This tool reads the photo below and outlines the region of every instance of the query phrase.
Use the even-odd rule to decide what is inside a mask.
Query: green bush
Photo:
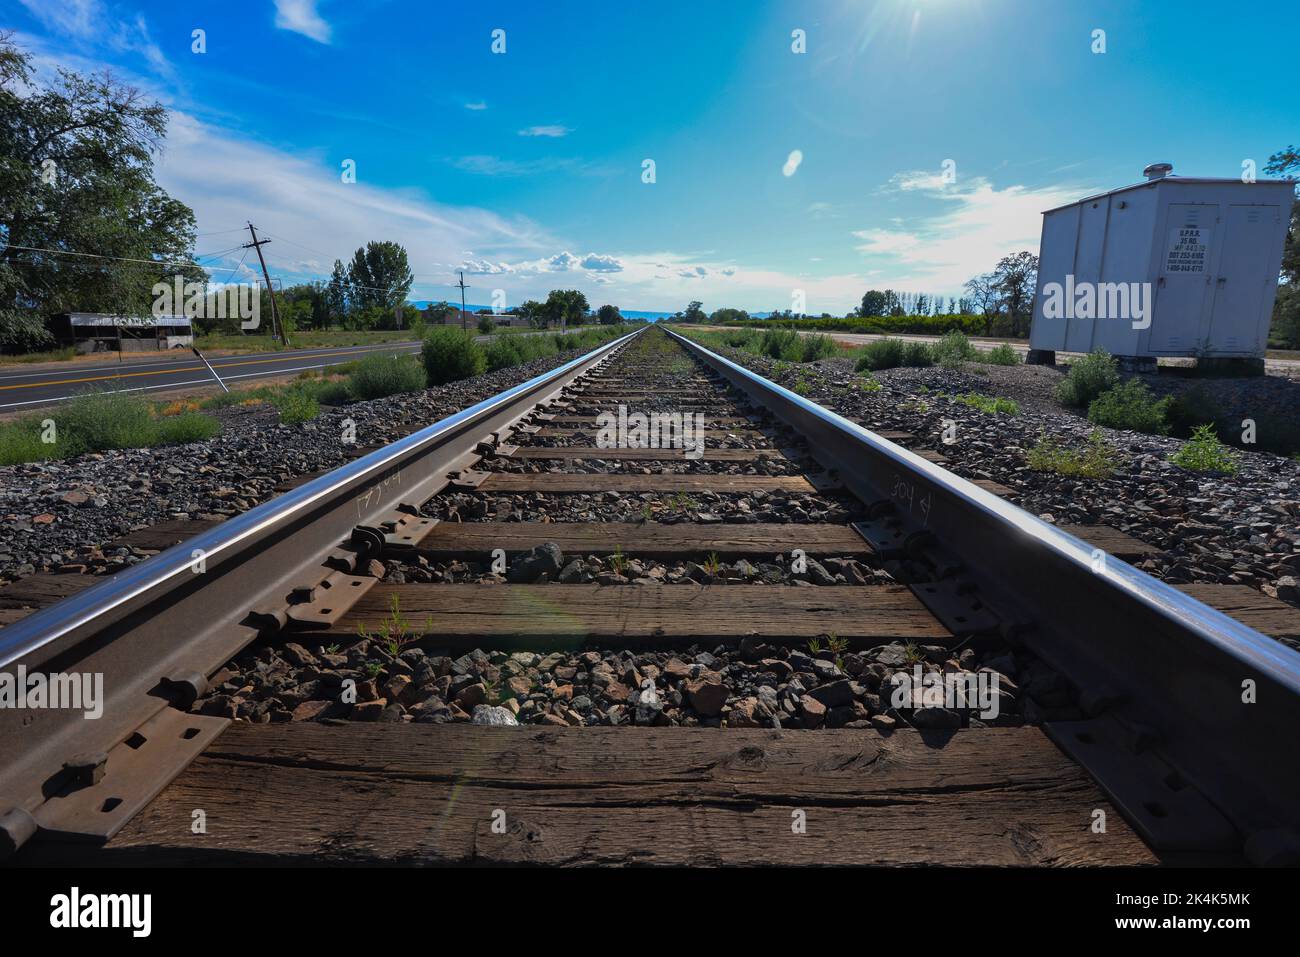
[[[92,392],[77,396],[60,408],[54,416],[59,436],[59,444],[75,452],[127,448],[141,448],[156,444],[158,425],[152,416],[150,404],[137,396],[126,393]]]
[[[513,336],[499,336],[490,343],[485,351],[486,367],[490,372],[520,364],[523,361],[526,347],[522,344],[527,341],[521,337]]]
[[[1234,474],[1238,469],[1238,458],[1219,441],[1213,425],[1208,424],[1196,427],[1191,438],[1169,457],[1170,461],[1181,468],[1196,472],[1215,472]]]
[[[732,348],[742,349],[753,352],[758,352],[763,338],[756,330],[748,328],[733,330],[718,334],[719,341]]]
[[[487,335],[491,334],[495,328],[495,323],[491,317],[486,315],[478,317],[477,324],[477,328],[480,334]]]
[[[793,330],[776,328],[764,330],[759,347],[761,354],[773,359],[797,362],[802,360],[803,350],[798,333]]]
[[[41,440],[41,419],[34,416],[7,423],[0,423],[0,466],[50,459],[59,456],[59,450],[55,444],[48,444]]]
[[[1003,343],[982,355],[981,361],[988,364],[1011,366],[1020,364],[1021,360],[1019,353],[1009,344]]]
[[[272,395],[269,400],[278,411],[281,424],[297,424],[311,420],[319,414],[319,404],[310,386],[293,386],[280,393]]]
[[[910,342],[905,345],[902,364],[907,367],[927,367],[934,364],[934,351],[929,345],[923,342]]]
[[[1099,430],[1093,430],[1086,445],[1081,449],[1073,449],[1066,447],[1050,436],[1043,436],[1026,454],[1028,467],[1035,471],[1051,472],[1068,477],[1099,479],[1111,477],[1119,466],[1119,456],[1105,441]]]
[[[1063,405],[1087,409],[1095,398],[1118,384],[1119,376],[1116,360],[1103,350],[1098,350],[1070,363],[1068,375],[1058,386],[1057,397]]]
[[[1096,424],[1115,428],[1160,435],[1166,434],[1169,428],[1166,418],[1171,399],[1167,397],[1156,400],[1145,383],[1137,379],[1130,379],[1104,392],[1090,403],[1088,410],[1088,419]]]
[[[163,418],[158,424],[158,444],[182,444],[210,439],[221,431],[220,422],[213,417],[196,412],[189,412]]]
[[[0,426],[0,465],[74,457],[87,452],[186,443],[210,438],[220,431],[220,423],[213,417],[196,412],[160,418],[155,415],[152,404],[138,396],[125,393],[92,392],[77,396],[48,415],[34,415]],[[53,419],[53,429],[47,432],[46,419]],[[42,440],[46,433],[56,440],[48,443]]]
[[[834,340],[829,336],[821,334],[801,336],[802,352],[802,362],[812,362],[831,357],[836,354],[837,348]]]
[[[426,387],[425,371],[418,359],[405,355],[370,355],[360,361],[356,370],[350,378],[350,392],[362,400],[375,399],[391,395],[422,390]]]
[[[344,405],[356,399],[349,380],[336,381],[322,382],[314,386],[314,396],[319,404],[338,406]],[[423,376],[423,370],[419,369],[421,376]]]
[[[868,343],[863,348],[855,367],[856,371],[877,371],[902,366],[906,345],[903,340],[887,338]]]
[[[959,366],[962,362],[975,361],[981,356],[965,334],[958,330],[952,330],[944,335],[941,340],[932,347],[933,360],[946,367],[952,367]]]
[[[423,342],[422,356],[429,385],[438,385],[479,375],[486,371],[487,363],[484,351],[469,332],[453,326],[441,326],[430,329]]]

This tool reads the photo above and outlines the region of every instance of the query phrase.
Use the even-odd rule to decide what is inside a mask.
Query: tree
[[[1001,307],[1001,293],[995,286],[996,276],[992,273],[986,273],[971,278],[963,285],[969,295],[963,302],[967,304],[966,308],[979,311],[985,322],[984,335],[991,335]]]
[[[700,323],[705,321],[707,317],[702,308],[702,303],[699,301],[691,301],[687,306],[684,312],[684,321],[694,323]]]
[[[716,310],[708,317],[710,322],[720,324],[734,321],[747,320],[751,317],[747,311],[730,307],[723,307]]]
[[[520,305],[517,310],[517,314],[528,320],[529,324],[534,327],[545,327],[547,320],[546,305],[536,300],[527,300]]]
[[[1010,325],[1010,334],[1014,336],[1028,336],[1033,302],[1036,290],[1038,257],[1026,251],[1004,257],[999,262],[993,271],[993,286],[999,293],[1007,311]]]
[[[167,110],[107,73],[91,77],[61,68],[48,87],[32,74],[30,55],[13,44],[13,33],[0,33],[0,222],[5,224],[0,252],[0,350],[25,351],[51,344],[42,319],[59,312],[90,311],[147,314],[153,302],[152,285],[180,274],[186,281],[205,281],[206,275],[193,260],[194,220],[192,210],[155,185],[153,159],[166,133]]]
[[[888,306],[886,293],[875,289],[867,291],[863,296],[858,312],[861,317],[876,317],[884,315]]]
[[[347,273],[341,261],[336,259],[325,291],[326,325],[332,320],[338,321],[340,325],[344,325],[349,307],[349,294],[350,286]]]
[[[1300,202],[1293,204],[1290,223],[1284,246],[1279,288],[1275,302],[1269,337],[1279,345],[1290,348],[1300,348]],[[1266,173],[1291,179],[1300,171],[1300,154],[1294,145],[1272,155],[1265,166]],[[1300,195],[1300,183],[1296,191]]]
[[[562,326],[582,324],[589,309],[589,304],[584,294],[577,290],[552,290],[543,308],[548,320],[557,322]]]
[[[359,308],[381,307],[390,311],[404,303],[414,280],[414,275],[410,268],[406,251],[400,244],[389,241],[371,241],[362,249],[357,249],[348,270],[350,300]]]
[[[613,325],[618,324],[623,321],[619,308],[609,304],[600,306],[596,313],[599,324],[606,325]]]

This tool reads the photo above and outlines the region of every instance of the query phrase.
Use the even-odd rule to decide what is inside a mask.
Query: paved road
[[[68,363],[62,368],[33,371],[22,366],[0,367],[0,411],[10,411],[63,401],[81,392],[96,389],[108,391],[153,391],[215,384],[204,364],[188,350],[176,350],[176,358],[139,357],[88,364]],[[250,353],[211,358],[211,363],[228,385],[255,378],[289,375],[353,361],[369,354],[418,353],[421,342],[411,341],[375,345],[292,350],[275,353]],[[480,336],[480,342],[491,338]]]

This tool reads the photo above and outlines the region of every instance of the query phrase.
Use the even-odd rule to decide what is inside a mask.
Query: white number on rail
[[[921,517],[923,526],[927,525],[932,503],[933,496],[932,492],[919,497],[915,485],[907,481],[900,475],[896,474],[891,491],[891,496],[901,503],[905,503],[908,511],[918,513]]]
[[[371,502],[378,499],[381,495],[384,489],[393,484],[400,484],[401,475],[400,470],[395,472],[369,487],[356,498],[358,518],[363,517]]]

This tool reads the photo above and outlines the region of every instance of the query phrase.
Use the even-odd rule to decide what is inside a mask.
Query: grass
[[[220,431],[220,422],[189,407],[192,403],[173,408],[152,403],[136,395],[124,393],[91,392],[77,396],[51,413],[30,415],[0,426],[0,465],[69,458],[89,452],[181,444],[209,439]]]
[[[1088,405],[1088,419],[1093,423],[1113,428],[1160,435],[1167,434],[1169,430],[1167,415],[1172,400],[1168,397],[1156,400],[1145,383],[1137,379],[1130,379],[1102,393]]]
[[[319,402],[311,389],[304,387],[288,387],[270,399],[271,404],[277,409],[281,424],[298,424],[315,418],[320,412]]]
[[[1077,449],[1069,448],[1050,436],[1042,436],[1034,447],[1029,450],[1026,457],[1029,468],[1034,471],[1051,472],[1067,477],[1097,479],[1103,479],[1113,476],[1120,463],[1119,454],[1107,444],[1100,430],[1092,430],[1084,447]]]
[[[998,413],[1010,415],[1017,415],[1020,410],[1018,403],[1011,399],[989,396],[976,393],[969,393],[953,396],[953,400],[987,413],[994,414]]]
[[[314,330],[294,331],[290,333],[291,345],[287,347],[281,342],[274,341],[269,334],[242,335],[238,334],[212,334],[195,336],[195,345],[202,350],[227,350],[253,352],[282,351],[287,348],[294,349],[305,349],[360,346],[412,341],[419,338],[418,331],[410,329],[398,330]]]
[[[953,330],[943,335],[939,342],[931,347],[932,356],[935,362],[947,368],[956,368],[967,362],[979,361],[980,353],[963,333],[958,330]]]
[[[426,373],[419,360],[412,356],[399,356],[371,355],[361,360],[350,377],[348,391],[361,400],[376,399],[391,395],[422,390],[426,387]]]
[[[1090,404],[1103,393],[1116,386],[1120,380],[1116,360],[1103,350],[1098,350],[1070,363],[1067,377],[1057,387],[1057,398],[1063,405],[1084,409],[1089,408]]]
[[[482,347],[474,341],[473,333],[456,327],[443,326],[430,329],[423,342],[422,357],[429,385],[439,385],[479,375],[487,370],[487,359]]]
[[[800,335],[796,330],[785,328],[770,328],[759,331],[750,327],[723,331],[705,331],[683,328],[678,331],[705,346],[713,348],[722,347],[737,349],[782,362],[801,363],[813,362],[840,354],[841,350],[830,336],[822,334]]]
[[[395,593],[390,596],[389,614],[379,621],[376,632],[372,633],[368,631],[364,622],[358,624],[358,634],[361,639],[375,642],[395,659],[400,652],[433,630],[431,617],[426,618],[423,630],[417,630],[401,611],[399,596]]]
[[[68,361],[74,359],[77,354],[75,347],[68,346],[52,350],[15,355],[4,354],[0,356],[0,365],[37,363],[55,361]]]
[[[993,365],[1012,366],[1021,364],[1020,354],[1013,347],[1006,343],[1003,343],[982,354],[979,361]]]
[[[1227,474],[1235,474],[1239,468],[1238,457],[1223,445],[1218,438],[1213,425],[1205,424],[1194,429],[1192,437],[1168,459],[1180,468],[1195,472],[1211,472]]]

